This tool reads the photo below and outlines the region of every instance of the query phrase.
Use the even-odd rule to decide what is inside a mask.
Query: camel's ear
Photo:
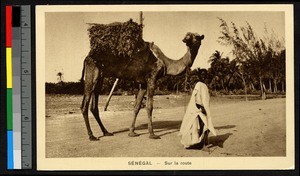
[[[198,40],[203,40],[204,39],[204,35],[200,35],[202,36],[196,36]]]

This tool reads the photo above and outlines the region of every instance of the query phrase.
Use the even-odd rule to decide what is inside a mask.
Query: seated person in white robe
[[[202,144],[200,146],[203,150],[207,151],[210,150],[206,147],[208,144],[208,136],[209,132],[216,136],[216,132],[212,123],[211,115],[209,106],[210,98],[208,88],[204,82],[197,82],[193,91],[186,111],[180,128],[179,135],[181,138],[181,142],[185,148],[193,148]],[[199,77],[200,80],[204,78]]]

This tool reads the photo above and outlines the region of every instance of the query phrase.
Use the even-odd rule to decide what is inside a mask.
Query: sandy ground
[[[111,101],[108,111],[103,112],[103,106],[107,96],[100,98],[100,115],[103,122],[108,131],[113,132],[115,136],[107,137],[103,137],[100,129],[94,118],[89,114],[92,129],[95,136],[100,136],[100,140],[91,142],[88,138],[87,131],[79,108],[82,100],[82,96],[60,96],[46,95],[46,157],[53,158],[57,157],[61,158],[68,157],[179,157],[183,156],[192,157],[197,157],[201,156],[210,157],[265,156],[285,156],[286,152],[286,141],[285,98],[281,98],[262,100],[252,100],[247,102],[243,99],[238,97],[211,97],[211,109],[213,117],[213,122],[218,135],[209,137],[210,147],[211,153],[198,150],[186,150],[180,143],[180,139],[177,135],[185,110],[186,105],[189,100],[189,96],[184,95],[174,96],[176,95],[155,96],[154,101],[153,122],[154,132],[162,138],[156,140],[150,139],[147,127],[147,114],[145,109],[141,110],[138,116],[136,124],[137,129],[136,132],[142,135],[138,137],[128,137],[128,129],[132,120],[132,112],[133,96],[114,96]]]

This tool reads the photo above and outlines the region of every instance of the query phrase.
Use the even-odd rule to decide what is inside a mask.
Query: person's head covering
[[[198,71],[198,75],[197,75],[200,82],[206,83],[206,80],[208,75],[208,71],[205,69],[201,69]]]

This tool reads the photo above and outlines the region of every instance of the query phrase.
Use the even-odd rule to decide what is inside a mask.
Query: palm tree
[[[208,62],[212,64],[210,65],[213,65],[219,63],[222,57],[223,53],[219,52],[221,51],[216,50],[209,59]]]
[[[216,86],[219,87],[227,92],[228,92],[229,88],[230,82],[236,69],[236,66],[231,63],[228,57],[223,58],[221,52],[216,50],[212,55],[209,60],[209,61],[211,64],[210,70],[209,71],[212,75],[212,80],[211,84]]]
[[[209,72],[212,78],[210,85],[210,87],[212,87],[216,90],[221,88],[221,87],[223,88],[222,84],[221,79],[223,75],[222,74],[222,68],[221,61],[223,52],[222,54],[221,52],[216,50],[210,57],[208,61],[210,64],[211,62]]]
[[[63,81],[63,75],[65,75],[61,72],[58,72],[57,74],[58,78],[57,78],[59,83],[61,83],[62,85]]]

